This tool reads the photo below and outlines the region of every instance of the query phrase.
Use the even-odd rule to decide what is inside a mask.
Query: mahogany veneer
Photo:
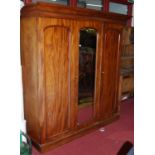
[[[24,105],[25,118],[27,122],[27,131],[35,146],[41,151],[45,151],[49,149],[65,143],[75,138],[84,134],[92,129],[106,124],[111,122],[119,117],[119,107],[118,88],[120,52],[122,29],[130,17],[123,15],[119,15],[111,13],[103,13],[99,11],[89,10],[78,8],[67,7],[44,3],[38,3],[34,4],[28,5],[21,9],[21,58],[23,81]],[[81,125],[77,125],[78,103],[78,90],[79,52],[79,41],[80,29],[83,28],[94,28],[97,32],[96,66],[95,76],[94,110],[93,108],[94,115],[93,120]]]

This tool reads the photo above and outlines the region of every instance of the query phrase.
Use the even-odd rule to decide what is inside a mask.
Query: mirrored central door
[[[93,118],[94,100],[95,82],[95,78],[96,50],[96,46],[97,34],[95,29],[89,28],[84,28],[80,30],[79,47],[79,73],[78,92],[78,125],[91,121]]]

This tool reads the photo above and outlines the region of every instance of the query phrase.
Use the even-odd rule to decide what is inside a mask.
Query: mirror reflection
[[[96,38],[97,34],[95,29],[87,28],[80,30],[79,51],[79,72],[78,99],[78,124],[80,124],[88,121],[93,119],[93,112],[94,96],[94,92],[95,74],[95,68],[96,50]]]
[[[58,4],[63,5],[68,5],[69,3],[69,1],[67,0],[32,0],[33,3],[40,2],[45,2]]]
[[[79,7],[91,9],[98,10],[102,10],[103,8],[103,1],[101,0],[78,0],[77,3],[78,8]]]

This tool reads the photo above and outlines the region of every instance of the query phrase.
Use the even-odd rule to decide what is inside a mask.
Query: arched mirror
[[[96,47],[97,33],[95,29],[89,28],[84,28],[80,30],[79,47],[79,74],[78,93],[78,125],[91,121],[93,118],[94,100],[95,81],[95,73]]]

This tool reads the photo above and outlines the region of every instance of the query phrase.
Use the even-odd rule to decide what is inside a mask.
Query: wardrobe
[[[85,134],[94,129],[101,127],[118,119],[120,114],[120,106],[118,93],[119,91],[119,71],[122,29],[130,17],[125,15],[121,15],[112,13],[105,13],[98,11],[86,9],[67,7],[51,4],[38,2],[34,4],[27,5],[21,9],[21,59],[23,86],[24,114],[26,121],[27,133],[31,138],[35,147],[40,151],[43,152],[68,142]]]

